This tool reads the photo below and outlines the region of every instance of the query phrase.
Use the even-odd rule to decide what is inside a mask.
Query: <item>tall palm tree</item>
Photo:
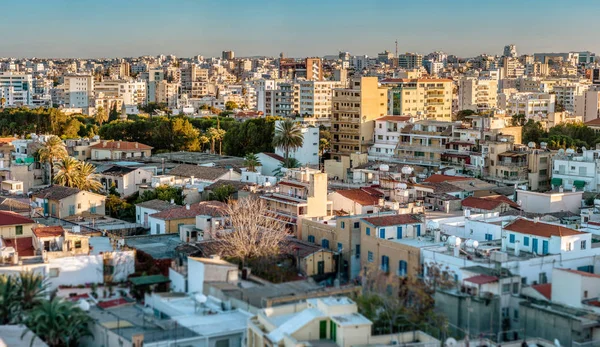
[[[244,164],[250,172],[256,172],[256,167],[260,166],[261,164],[258,158],[255,154],[251,153],[250,153],[245,156],[244,160]]]
[[[78,179],[79,181],[78,189],[85,190],[93,192],[97,192],[101,190],[102,186],[95,171],[96,169],[92,164],[85,162],[80,163]]]
[[[63,142],[58,136],[53,136],[48,138],[44,145],[38,150],[38,156],[40,161],[50,164],[50,179],[49,181],[51,185],[53,181],[53,177],[54,163],[55,161],[65,157],[68,155],[66,148]]]
[[[273,146],[277,148],[281,148],[284,152],[284,156],[286,159],[289,158],[289,151],[297,149],[302,147],[304,140],[300,124],[290,119],[285,120],[277,123],[273,140]]]
[[[210,139],[211,143],[211,153],[215,154],[215,143],[218,141],[222,141],[225,135],[225,130],[217,128],[212,127],[207,130],[206,134],[209,139]]]
[[[56,165],[58,172],[54,178],[54,182],[59,185],[70,187],[78,187],[80,178],[79,176],[80,172],[80,167],[81,163],[75,158],[68,156],[61,159]]]
[[[21,272],[19,276],[19,285],[20,297],[22,308],[26,311],[31,309],[40,303],[44,298],[48,287],[48,283],[41,274],[30,272]]]
[[[86,313],[73,303],[69,302],[57,297],[55,297],[50,300],[44,300],[29,313],[25,323],[32,332],[46,342],[50,347],[67,346],[76,346],[80,339],[87,336],[92,336],[90,329],[91,319]],[[28,333],[25,330],[21,337],[22,338]]]

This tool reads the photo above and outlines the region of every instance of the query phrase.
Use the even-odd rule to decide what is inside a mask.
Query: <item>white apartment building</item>
[[[303,139],[303,146],[293,151],[290,151],[289,156],[296,159],[303,166],[319,166],[319,127],[313,126],[303,125],[302,129]],[[284,151],[280,148],[276,148],[275,152],[277,155],[284,156]],[[282,122],[277,120],[276,126],[277,128],[277,123]]]
[[[587,150],[580,154],[576,154],[573,150],[561,151],[553,157],[552,178],[552,185],[556,187],[561,186],[566,190],[570,190],[574,187],[581,190],[590,191],[599,191],[600,180],[598,172],[600,172],[600,150],[596,149],[594,150]]]
[[[90,107],[90,99],[94,90],[94,80],[92,76],[88,75],[64,75],[63,93],[62,96],[63,97],[62,104],[71,108],[79,108],[86,109]]]
[[[104,81],[96,83],[95,88],[96,97],[101,93],[106,97],[122,98],[124,105],[133,105],[146,104],[146,82],[142,81],[109,80],[111,81]]]
[[[12,72],[0,72],[0,97],[5,99],[4,105],[0,105],[0,107],[5,106],[29,106],[33,105],[33,96],[32,75]]]
[[[459,80],[459,110],[471,110],[477,112],[482,112],[497,108],[497,97],[498,81],[493,79],[486,78],[464,77]]]
[[[583,118],[583,121],[586,122],[600,118],[600,87],[595,86],[585,91],[580,95],[575,96],[574,100],[575,104],[575,115]]]
[[[299,112],[302,117],[308,118],[312,118],[312,121],[329,123],[332,116],[332,104],[333,88],[343,88],[342,82],[338,81],[314,81],[299,81]]]
[[[552,94],[542,93],[513,93],[508,96],[506,100],[506,112],[508,116],[524,114],[528,120],[535,117],[542,119],[546,119],[552,115],[555,111],[556,96]]]
[[[582,95],[586,92],[590,85],[576,82],[568,82],[564,83],[560,83],[553,86],[553,90],[555,94],[556,102],[557,105],[562,105],[566,111],[573,112],[575,111],[575,98]]]
[[[397,116],[389,115],[375,119],[374,144],[369,149],[369,159],[374,160],[388,159],[394,157],[400,137],[400,131],[413,120],[408,116]]]
[[[266,110],[267,106],[266,101],[267,92],[276,89],[276,80],[262,80],[258,81],[256,89],[256,97],[257,111],[262,112],[266,114]]]

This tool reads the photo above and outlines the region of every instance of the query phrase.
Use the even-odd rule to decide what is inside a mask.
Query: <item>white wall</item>
[[[343,210],[350,213],[355,215],[366,214],[372,212],[376,212],[379,210],[379,206],[374,206],[370,205],[364,206],[358,203],[353,200],[347,198],[336,192],[335,192],[328,195],[327,200],[333,202],[333,210]]]
[[[148,225],[144,225],[144,215],[146,212],[148,216],[154,213],[160,212],[158,210],[137,206],[136,206],[136,222],[143,225],[145,227],[149,227],[149,223]],[[150,219],[151,218],[148,218],[148,223]]]
[[[166,229],[166,222],[163,220],[157,219],[149,216],[148,221],[150,225],[150,234],[154,235],[155,234],[164,234]]]
[[[289,153],[290,157],[297,159],[301,165],[319,165],[319,127],[302,127],[303,141],[303,146]],[[284,152],[281,148],[276,148],[275,153],[279,155],[284,156]]]
[[[171,268],[169,268],[169,278],[171,281],[170,285],[170,289],[174,292],[186,292],[186,278],[181,274]]]
[[[279,161],[263,153],[261,153],[256,154],[256,155],[259,160],[261,164],[261,174],[265,176],[275,176],[274,172],[278,168],[279,168],[282,163]]]
[[[517,201],[521,202],[522,209],[526,212],[537,213],[549,213],[565,211],[570,211],[579,214],[581,206],[582,192],[570,192],[570,187],[563,193],[556,193],[550,194],[527,191],[517,190]],[[558,177],[559,175],[554,174],[553,177]],[[571,176],[571,186],[573,179]],[[563,178],[563,186],[565,181]]]
[[[205,268],[204,264],[189,257],[188,258],[188,293],[203,293],[204,276]]]

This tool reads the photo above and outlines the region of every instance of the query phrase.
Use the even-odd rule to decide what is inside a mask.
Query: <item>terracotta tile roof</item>
[[[199,203],[190,205],[188,210],[188,206],[182,206],[175,208],[166,210],[152,214],[151,217],[163,220],[172,220],[181,219],[194,218],[198,215],[209,215],[215,217],[225,216],[227,213],[227,204],[217,201],[204,201]]]
[[[399,122],[406,122],[410,120],[412,118],[409,116],[392,115],[388,115],[376,119],[376,121],[380,121]]]
[[[327,252],[332,252],[318,245],[301,240],[292,237],[288,237],[283,243],[283,247],[282,247],[284,251],[291,255],[296,256],[303,258],[307,256],[317,252],[323,250]]]
[[[286,159],[282,156],[275,153],[265,152],[261,153],[265,155],[266,155],[281,162],[284,162],[285,160]]]
[[[580,275],[584,277],[599,278],[600,278],[600,275],[583,271],[576,270],[570,269],[557,269],[559,270],[571,273]]]
[[[456,186],[446,182],[430,182],[425,184],[430,187],[433,188],[435,193],[443,193],[460,192],[463,190],[462,189]]]
[[[344,197],[353,201],[363,206],[369,206],[378,205],[380,196],[379,194],[376,195],[364,190],[360,189],[352,189],[348,190],[339,190],[335,192]]]
[[[482,197],[482,198],[490,200],[502,201],[506,203],[512,207],[518,209],[520,209],[520,207],[518,203],[512,200],[506,196],[504,195],[491,195],[493,196],[488,196]]]
[[[584,123],[585,125],[590,126],[600,126],[600,118],[595,118],[597,119],[594,119]]]
[[[0,211],[26,212],[29,212],[31,208],[28,202],[25,200],[16,199],[4,197],[0,197]]]
[[[90,149],[103,149],[108,150],[129,151],[134,151],[151,150],[153,147],[140,143],[136,142],[118,141],[114,141],[101,141],[94,145],[90,146]]]
[[[0,138],[0,144],[8,144],[15,140],[16,140],[16,138],[8,137],[2,137],[4,138]]]
[[[189,177],[193,176],[198,179],[202,180],[213,181],[218,179],[229,172],[229,170],[225,168],[220,168],[203,166],[186,164],[180,164],[169,171],[167,174],[182,177]]]
[[[468,197],[462,201],[461,206],[489,211],[493,210],[497,208],[502,204],[508,204],[509,206],[518,208],[518,204],[511,201],[508,198],[504,197],[505,199],[500,198],[496,197]]]
[[[423,182],[432,183],[440,183],[444,182],[461,181],[472,180],[473,178],[468,177],[450,176],[438,174],[434,174],[424,180]]]
[[[253,184],[246,182],[237,181],[233,180],[217,180],[217,181],[205,187],[204,188],[205,191],[210,191],[215,189],[219,187],[228,185],[233,187],[237,190],[241,190],[248,186],[252,186]]]
[[[506,230],[514,231],[519,233],[545,237],[558,236],[556,237],[569,236],[585,234],[576,230],[553,224],[546,223],[542,222],[536,222],[521,218],[519,218],[504,227],[505,231]]]
[[[61,200],[68,197],[76,194],[80,192],[80,190],[76,188],[72,188],[58,185],[52,185],[52,186],[42,189],[32,194],[33,198],[34,197],[51,200],[57,200],[55,201]]]
[[[170,202],[162,200],[156,199],[152,199],[154,200],[151,200],[135,204],[135,205],[139,207],[151,209],[159,211],[161,211],[180,207],[179,205],[171,204]]]
[[[552,284],[550,283],[545,283],[547,284],[542,284],[532,285],[531,287],[549,300],[551,300],[551,292]]]
[[[384,193],[374,187],[362,187],[360,189],[372,195],[380,197],[384,197]]]
[[[281,181],[280,180],[279,185],[283,185],[288,186],[299,188],[307,188],[306,186],[296,183],[288,181]]]
[[[365,218],[361,219],[375,226],[389,226],[409,224],[416,224],[422,221],[412,214],[400,214],[398,215],[394,215],[375,217]]]
[[[27,224],[31,224],[35,223],[35,221],[29,218],[23,216],[14,212],[6,211],[0,211],[0,226],[16,225]]]
[[[486,275],[481,274],[483,275],[477,275],[466,279],[463,281],[474,283],[479,285],[497,282],[498,281],[498,277],[494,276]]]
[[[64,228],[61,226],[45,226],[43,227],[39,227],[33,228],[33,232],[38,238],[47,237],[58,237],[64,234]]]
[[[27,257],[35,255],[35,250],[33,246],[33,242],[32,237],[22,237],[20,238],[9,238],[3,239],[3,244],[7,247],[13,247],[19,254],[19,256],[25,256]]]

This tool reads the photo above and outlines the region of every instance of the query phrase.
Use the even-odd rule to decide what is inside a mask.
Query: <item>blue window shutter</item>
[[[379,236],[381,239],[385,239],[385,229],[383,228],[379,230]]]
[[[515,236],[514,234],[510,234],[509,237],[509,242],[511,243],[515,243]]]
[[[421,230],[421,225],[419,224],[420,225],[416,225],[416,233],[417,237],[420,236]]]
[[[529,246],[529,237],[524,237],[524,240],[523,245],[525,246]]]
[[[338,241],[337,246],[337,250],[338,252],[342,252],[343,248],[343,247],[342,243],[339,243]]]
[[[341,222],[341,228],[344,229],[345,227],[345,222]]]
[[[366,227],[366,235],[369,236],[370,236],[370,227]]]
[[[397,229],[397,239],[402,239],[403,234],[402,230],[402,226],[398,226]]]
[[[407,272],[407,262],[403,260],[400,260],[399,262],[399,266],[398,275],[401,276],[405,276]]]

